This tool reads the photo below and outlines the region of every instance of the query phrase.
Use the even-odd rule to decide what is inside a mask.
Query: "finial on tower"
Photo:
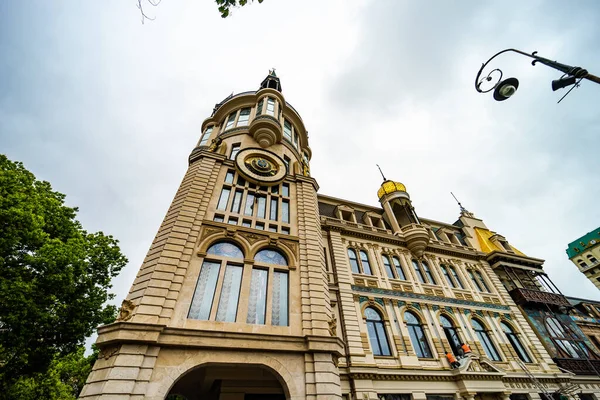
[[[379,165],[377,163],[376,165],[378,168],[381,174],[384,181],[386,181],[387,180],[384,175]]]
[[[269,70],[269,75],[276,76],[277,76],[275,72],[275,68],[273,68]]]
[[[462,215],[473,217],[473,213],[469,212],[466,208],[463,207],[461,203],[451,191],[451,194],[459,206],[461,214]]]
[[[275,68],[271,68],[273,69],[269,69],[269,73],[265,79],[262,82],[259,89],[270,88],[274,89],[280,92],[282,92],[282,90],[280,80],[277,76],[275,72]]]

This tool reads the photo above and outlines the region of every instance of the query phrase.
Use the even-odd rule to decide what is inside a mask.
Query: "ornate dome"
[[[406,188],[403,183],[398,182],[394,182],[390,180],[385,180],[382,184],[377,194],[378,194],[378,198],[381,199],[384,195],[399,191],[406,192]]]

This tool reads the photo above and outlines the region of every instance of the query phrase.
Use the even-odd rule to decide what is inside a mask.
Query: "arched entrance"
[[[206,364],[191,370],[182,376],[173,386],[165,400],[285,400],[289,398],[288,390],[282,383],[280,377],[270,369],[261,365],[239,365]]]

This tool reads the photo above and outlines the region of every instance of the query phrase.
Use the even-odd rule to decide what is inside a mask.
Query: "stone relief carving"
[[[335,316],[331,316],[333,317],[328,321],[328,329],[331,336],[336,336],[337,334],[337,320]]]
[[[132,318],[133,314],[133,310],[136,308],[135,304],[131,301],[127,299],[125,299],[122,303],[121,307],[119,310],[119,314],[116,320],[117,321],[126,321]]]
[[[114,355],[118,353],[120,347],[118,346],[108,346],[101,349],[98,354],[98,358],[102,358],[106,360],[107,360]]]

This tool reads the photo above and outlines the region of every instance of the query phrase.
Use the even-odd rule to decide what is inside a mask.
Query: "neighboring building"
[[[566,252],[569,258],[577,267],[596,287],[600,289],[600,227],[599,227],[569,244]]]
[[[592,300],[570,297],[566,297],[572,306],[569,314],[572,319],[589,339],[592,344],[598,349],[600,349],[600,302]],[[592,365],[583,366],[588,370],[593,367],[600,375],[600,362],[596,361],[592,361]]]
[[[548,303],[550,319],[568,301],[561,295],[546,292],[541,260],[525,256],[461,206],[461,217],[453,225],[419,217],[403,184],[385,179],[377,195],[381,206],[375,207],[317,194],[318,186],[309,169],[311,151],[301,115],[282,97],[280,80],[271,71],[258,90],[232,95],[218,104],[202,126],[202,136],[189,158],[189,168],[115,322],[99,328],[97,344],[102,350],[80,398],[87,399],[164,399],[178,395],[187,399],[230,400],[370,399],[395,400],[536,400],[548,392],[581,393],[582,400],[593,400],[594,393],[600,395],[600,377],[590,375],[578,376],[560,370],[521,310],[541,310]],[[444,352],[458,354],[462,342],[469,344],[474,354],[461,360],[459,369],[451,369]],[[559,338],[561,346],[573,346],[571,339]]]

